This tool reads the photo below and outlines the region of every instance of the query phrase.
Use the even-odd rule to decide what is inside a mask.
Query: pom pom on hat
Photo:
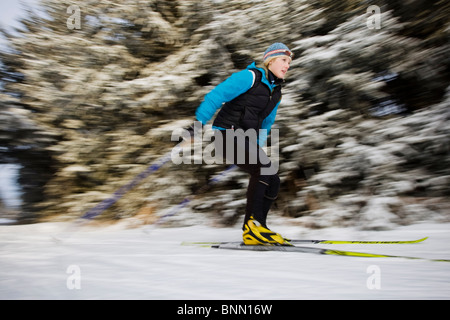
[[[265,62],[274,57],[285,55],[289,56],[292,60],[294,55],[287,46],[282,43],[275,43],[268,47],[264,54],[263,61]]]

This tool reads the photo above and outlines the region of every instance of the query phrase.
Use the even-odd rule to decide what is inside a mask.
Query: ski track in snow
[[[398,258],[365,258],[279,252],[256,252],[225,250],[179,245],[184,241],[231,241],[241,239],[240,228],[215,228],[207,226],[199,226],[180,228],[157,228],[150,226],[133,229],[127,229],[120,225],[98,228],[86,226],[67,233],[67,223],[42,223],[32,225],[10,226],[0,226],[0,299],[213,299],[271,299],[450,299],[450,263]],[[411,256],[432,259],[450,259],[450,224],[419,223],[386,231],[363,231],[352,228],[332,228],[312,230],[285,224],[271,225],[274,230],[294,239],[377,240],[410,240],[430,236],[424,243],[403,245],[311,245],[317,247],[385,254]],[[371,265],[379,269],[380,289],[369,289],[367,283],[374,274],[369,272]],[[69,289],[75,275],[80,288]],[[63,240],[57,243],[53,237],[60,234]],[[74,273],[70,266],[75,266],[79,273]]]

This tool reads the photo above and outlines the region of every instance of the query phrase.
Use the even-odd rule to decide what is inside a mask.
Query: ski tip
[[[412,244],[416,243],[419,243],[424,241],[428,239],[428,237],[425,237],[417,240],[407,241],[403,241],[406,243],[414,243]]]

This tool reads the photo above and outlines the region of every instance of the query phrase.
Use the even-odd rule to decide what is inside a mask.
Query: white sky
[[[1,24],[9,26],[13,25],[18,26],[17,21],[18,17],[23,16],[23,4],[31,5],[32,6],[38,3],[38,0],[0,0],[0,18]]]
[[[2,164],[0,167],[0,197],[5,205],[8,207],[15,207],[20,206],[21,201],[20,198],[20,187],[17,183],[17,177],[20,166],[13,164]],[[12,26],[17,27],[21,24],[17,23],[19,17],[25,16],[23,4],[34,5],[38,3],[38,0],[0,0],[0,26],[8,28],[11,32]],[[0,36],[0,48],[5,45],[5,39]]]
[[[24,4],[31,6],[35,6],[40,0],[0,0],[0,26],[5,27],[11,31],[12,27],[18,27],[20,24],[17,22],[19,18],[25,16],[24,8]],[[0,45],[3,45],[6,41],[0,36]]]

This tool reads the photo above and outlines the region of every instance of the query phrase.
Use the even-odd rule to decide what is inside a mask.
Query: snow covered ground
[[[122,224],[102,228],[85,226],[67,234],[67,223],[43,223],[31,225],[0,226],[0,299],[222,299],[287,299],[450,299],[450,263],[425,260],[412,260],[400,258],[366,258],[278,252],[255,252],[224,250],[179,245],[184,241],[225,241],[240,240],[241,234],[239,228],[215,228],[208,226],[199,226],[180,228],[157,228],[152,226],[128,229]],[[334,228],[312,230],[290,225],[286,219],[279,224],[271,223],[273,229],[295,239],[403,240],[416,239],[429,236],[428,240],[419,244],[397,245],[312,245],[318,247],[331,247],[337,249],[419,257],[430,259],[450,259],[450,224],[421,223],[386,231],[368,231]],[[64,240],[56,242],[53,238],[57,234]]]

